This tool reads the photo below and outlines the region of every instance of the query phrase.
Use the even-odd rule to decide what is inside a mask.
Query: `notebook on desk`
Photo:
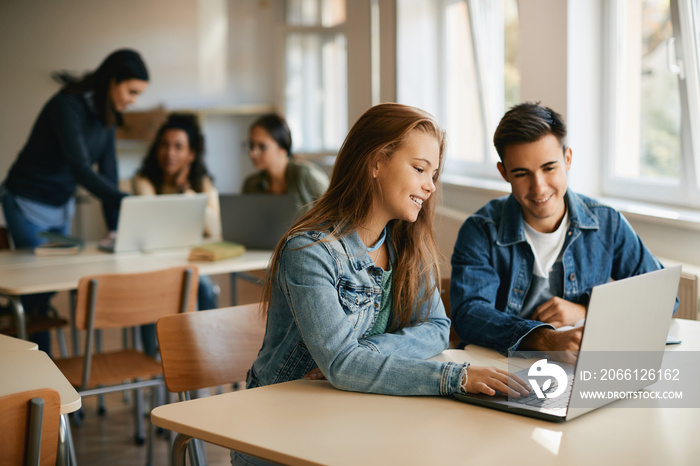
[[[190,247],[201,243],[204,228],[205,210],[209,195],[202,193],[195,194],[176,194],[149,196],[132,196],[126,197],[122,200],[116,237],[112,244],[101,242],[99,248],[114,253],[142,251],[151,251],[161,249]]]
[[[624,380],[624,393],[631,393],[657,382],[649,377],[631,378],[632,369],[624,367],[615,368],[616,362],[625,361],[634,364],[643,359],[645,371],[658,371],[661,365],[681,274],[681,266],[676,266],[600,285],[593,288],[588,308],[579,352],[575,364],[558,363],[541,355],[535,355],[532,366],[514,373],[533,386],[533,392],[528,396],[517,399],[498,394],[494,396],[466,394],[454,395],[458,400],[508,412],[557,422],[569,420],[619,399],[613,395],[601,399],[583,402],[586,398],[581,392],[590,392],[592,378],[596,384],[598,378],[603,376],[601,369],[601,360],[605,360],[609,369],[621,369],[623,374],[630,373],[630,380]]]
[[[258,249],[269,250],[274,249],[279,241],[293,223],[297,214],[296,197],[291,195],[255,194],[222,194],[219,199],[220,205],[223,240],[241,244],[249,249]]]

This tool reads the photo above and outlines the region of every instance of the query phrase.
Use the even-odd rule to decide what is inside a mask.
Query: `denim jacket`
[[[299,379],[317,366],[333,386],[344,390],[397,395],[449,395],[458,393],[462,364],[424,360],[440,353],[448,347],[450,324],[437,289],[420,309],[421,317],[428,315],[427,320],[391,333],[367,337],[376,319],[380,306],[382,269],[374,265],[357,233],[353,232],[339,239],[328,236],[328,232],[304,232],[289,238],[279,258],[269,304],[266,331],[262,347],[248,375],[247,384],[249,388]],[[395,264],[396,254],[388,238],[389,259]]]
[[[522,209],[513,196],[509,195],[489,202],[475,214],[467,219],[460,230],[453,254],[450,299],[453,324],[463,343],[491,347],[504,354],[516,350],[521,340],[534,329],[543,326],[553,328],[550,324],[518,317],[532,278],[534,262],[533,252],[525,236]],[[571,302],[587,305],[592,287],[607,282],[611,279],[621,279],[662,268],[661,264],[644,245],[627,221],[619,212],[592,199],[568,190],[565,197],[568,208],[570,223],[563,249],[562,263],[564,271],[563,299]]]

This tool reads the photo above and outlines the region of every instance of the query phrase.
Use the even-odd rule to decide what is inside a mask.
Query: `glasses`
[[[255,149],[257,148],[260,152],[265,152],[268,148],[268,146],[264,144],[256,144],[248,141],[244,141],[241,145],[242,149],[251,152]]]

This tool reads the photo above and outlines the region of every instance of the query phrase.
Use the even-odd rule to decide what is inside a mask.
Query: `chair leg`
[[[153,466],[153,454],[155,434],[155,425],[151,421],[149,412],[149,421],[148,444],[147,457],[146,466]],[[157,399],[159,396],[160,386],[156,386],[151,388],[151,405],[153,409],[157,404]]]
[[[143,446],[145,442],[144,413],[144,409],[142,393],[142,389],[134,389],[133,392],[134,399],[135,421],[135,433],[134,438],[136,445]]]
[[[102,329],[95,329],[95,345],[97,353],[102,353],[103,348],[102,341]],[[106,414],[106,404],[104,395],[100,394],[98,397],[98,414],[102,415]]]

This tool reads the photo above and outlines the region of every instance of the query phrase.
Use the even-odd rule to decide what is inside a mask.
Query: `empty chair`
[[[0,416],[2,420],[2,428],[0,432],[0,463],[10,465],[33,465],[52,466],[56,464],[60,419],[60,395],[55,389],[45,388],[8,395],[0,397]]]
[[[165,382],[169,391],[179,394],[181,400],[190,399],[187,392],[245,380],[247,371],[252,365],[262,344],[265,330],[265,320],[260,310],[261,303],[250,304],[186,314],[174,315],[161,318],[157,324],[157,333]],[[186,443],[189,439],[178,434],[177,441]],[[196,442],[191,451],[196,452]]]
[[[162,371],[160,362],[138,350],[129,348],[95,354],[93,348],[96,329],[127,328],[156,322],[160,318],[167,315],[193,311],[196,305],[198,273],[195,266],[183,266],[143,273],[98,275],[83,277],[79,282],[76,301],[75,324],[78,329],[87,331],[83,356],[55,360],[56,364],[70,382],[75,386],[82,397],[135,389],[136,441],[141,444],[144,438],[143,405],[139,390],[144,387],[162,385]],[[153,444],[149,443],[149,459]]]

